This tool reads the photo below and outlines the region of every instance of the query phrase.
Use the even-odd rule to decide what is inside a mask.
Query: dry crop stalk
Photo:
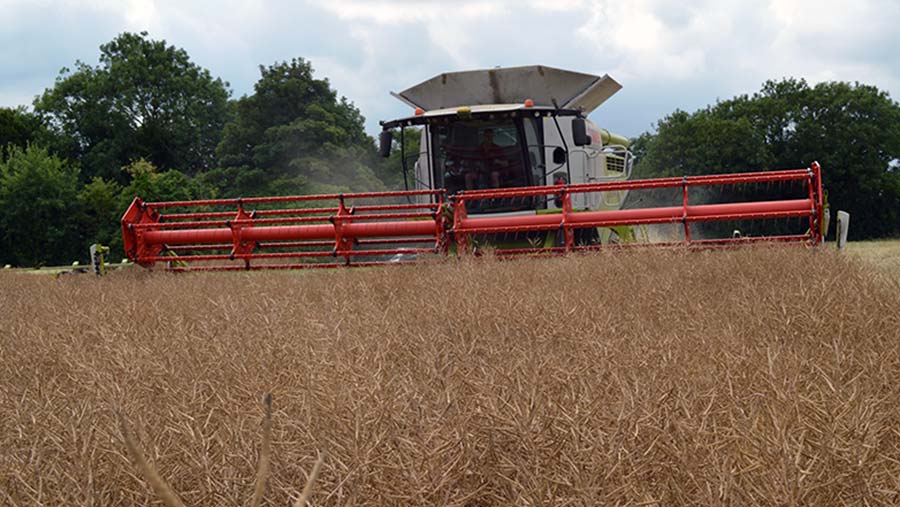
[[[313,487],[325,458],[325,454],[321,453],[315,463],[305,486],[301,494],[294,503],[292,507],[306,507],[310,497],[311,497]]]
[[[261,503],[265,488],[267,477],[270,470],[271,429],[272,425],[271,417],[272,407],[272,397],[269,392],[264,396],[265,414],[262,426],[263,430],[262,441],[254,491],[252,498],[250,503],[251,507],[258,507]]]
[[[158,473],[152,465],[147,461],[134,438],[127,420],[123,413],[117,409],[116,414],[119,420],[120,427],[126,447],[131,458],[154,491],[167,507],[186,507],[182,501],[174,491],[162,477]]]
[[[147,460],[138,446],[126,417],[120,410],[116,410],[116,414],[124,441],[130,457],[162,502],[168,507],[187,507],[184,503],[170,486]],[[262,426],[263,431],[259,463],[257,469],[254,492],[250,502],[251,507],[260,507],[267,479],[270,472],[272,413],[272,393],[267,393],[264,397],[265,413]],[[293,507],[306,507],[308,501],[311,496],[314,484],[324,460],[324,454],[320,454],[300,495],[294,503]]]

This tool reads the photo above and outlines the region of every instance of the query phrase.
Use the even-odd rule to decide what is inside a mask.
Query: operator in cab
[[[505,159],[503,149],[494,142],[494,133],[492,128],[485,128],[482,133],[482,141],[477,150],[477,156],[480,168],[476,171],[470,171],[465,173],[465,183],[467,189],[474,189],[478,185],[480,177],[483,175],[487,177],[492,188],[499,188],[502,172],[508,163]]]

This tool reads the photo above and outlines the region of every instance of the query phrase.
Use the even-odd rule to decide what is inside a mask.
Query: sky
[[[61,68],[80,60],[90,64],[98,63],[99,46],[124,31],[148,31],[151,37],[185,49],[193,61],[229,83],[234,98],[252,93],[261,66],[301,56],[312,63],[318,77],[328,78],[335,90],[359,106],[371,135],[379,131],[378,121],[409,115],[410,108],[389,95],[443,72],[537,64],[613,77],[625,87],[590,116],[603,127],[631,137],[654,129],[657,121],[677,109],[693,111],[720,100],[757,91],[767,79],[803,78],[812,83],[836,80],[872,84],[900,99],[900,0],[772,0],[768,1],[706,0],[395,0],[0,0],[0,106],[30,105],[36,96],[52,85]]]

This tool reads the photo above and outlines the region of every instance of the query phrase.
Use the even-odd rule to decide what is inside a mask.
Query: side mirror
[[[384,130],[380,133],[379,140],[379,153],[381,157],[386,158],[390,156],[392,146],[393,136],[393,130]]]
[[[556,147],[552,153],[552,159],[553,163],[557,165],[561,165],[565,163],[566,159],[566,154],[565,150],[561,147]]]
[[[573,143],[577,146],[586,146],[591,144],[591,138],[587,135],[586,122],[584,118],[576,118],[572,120],[572,129]]]

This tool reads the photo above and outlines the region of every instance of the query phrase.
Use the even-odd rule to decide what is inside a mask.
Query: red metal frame
[[[817,162],[807,169],[638,180],[509,189],[498,189],[461,192],[450,198],[455,211],[452,231],[462,249],[469,249],[470,235],[561,230],[565,233],[563,247],[501,250],[501,254],[531,253],[552,251],[566,252],[600,247],[575,247],[573,238],[575,229],[673,223],[682,223],[684,228],[684,244],[692,246],[723,246],[766,240],[783,241],[803,241],[815,245],[822,241],[821,220],[823,209],[821,182],[821,168]],[[691,239],[690,224],[696,222],[773,219],[774,218],[808,217],[810,226],[806,234],[783,236],[772,238],[729,238],[695,241]],[[783,182],[800,181],[806,184],[806,198],[787,200],[690,205],[689,191],[691,187],[759,183]],[[682,188],[682,206],[602,211],[573,211],[571,201],[572,194],[639,189]],[[537,215],[493,216],[468,217],[465,211],[467,203],[483,200],[518,197],[537,197],[562,199],[561,213]],[[672,243],[656,243],[663,246]]]
[[[371,265],[378,262],[359,258],[438,252],[445,247],[444,194],[441,190],[432,190],[230,199],[145,203],[136,197],[121,220],[127,257],[148,268],[158,262],[166,262],[173,271],[185,270],[186,263],[192,263],[190,270],[279,269],[344,265]],[[370,199],[410,201],[425,196],[431,203],[362,204],[350,207],[349,202],[363,202]],[[269,205],[282,203],[307,204],[312,206],[246,211],[247,205]],[[342,258],[344,262],[317,262],[278,264],[270,261],[277,259],[309,260],[317,258]],[[210,207],[234,206],[234,211],[210,211]],[[197,210],[165,214],[165,210],[173,208]],[[255,260],[271,262],[260,264],[251,264]],[[213,260],[228,264],[207,264]],[[337,201],[337,206],[321,205]]]
[[[385,255],[447,253],[452,242],[460,253],[473,251],[473,236],[534,231],[562,231],[561,244],[548,248],[509,248],[495,251],[502,256],[525,254],[557,254],[603,248],[640,246],[636,245],[576,245],[575,230],[581,229],[651,224],[682,223],[685,240],[651,244],[657,246],[721,247],[766,241],[820,243],[823,237],[822,225],[823,207],[821,167],[816,163],[805,169],[579,184],[462,191],[447,200],[444,190],[425,190],[145,203],[136,197],[121,220],[127,257],[147,268],[164,261],[171,270],[241,270],[333,267],[343,265],[366,266],[384,264]],[[810,229],[804,234],[746,238],[691,239],[691,224],[696,222],[808,217]],[[787,200],[709,204],[690,204],[690,189],[694,187],[798,181],[806,185],[803,197]],[[682,204],[677,206],[601,211],[573,210],[573,194],[641,189],[682,188]],[[539,197],[560,203],[558,214],[469,215],[468,207],[478,200]],[[277,209],[246,210],[248,206],[272,206],[281,204],[290,206]],[[296,261],[287,263],[272,263],[281,259]],[[341,258],[342,262],[323,260]],[[230,207],[224,211],[212,208]]]

